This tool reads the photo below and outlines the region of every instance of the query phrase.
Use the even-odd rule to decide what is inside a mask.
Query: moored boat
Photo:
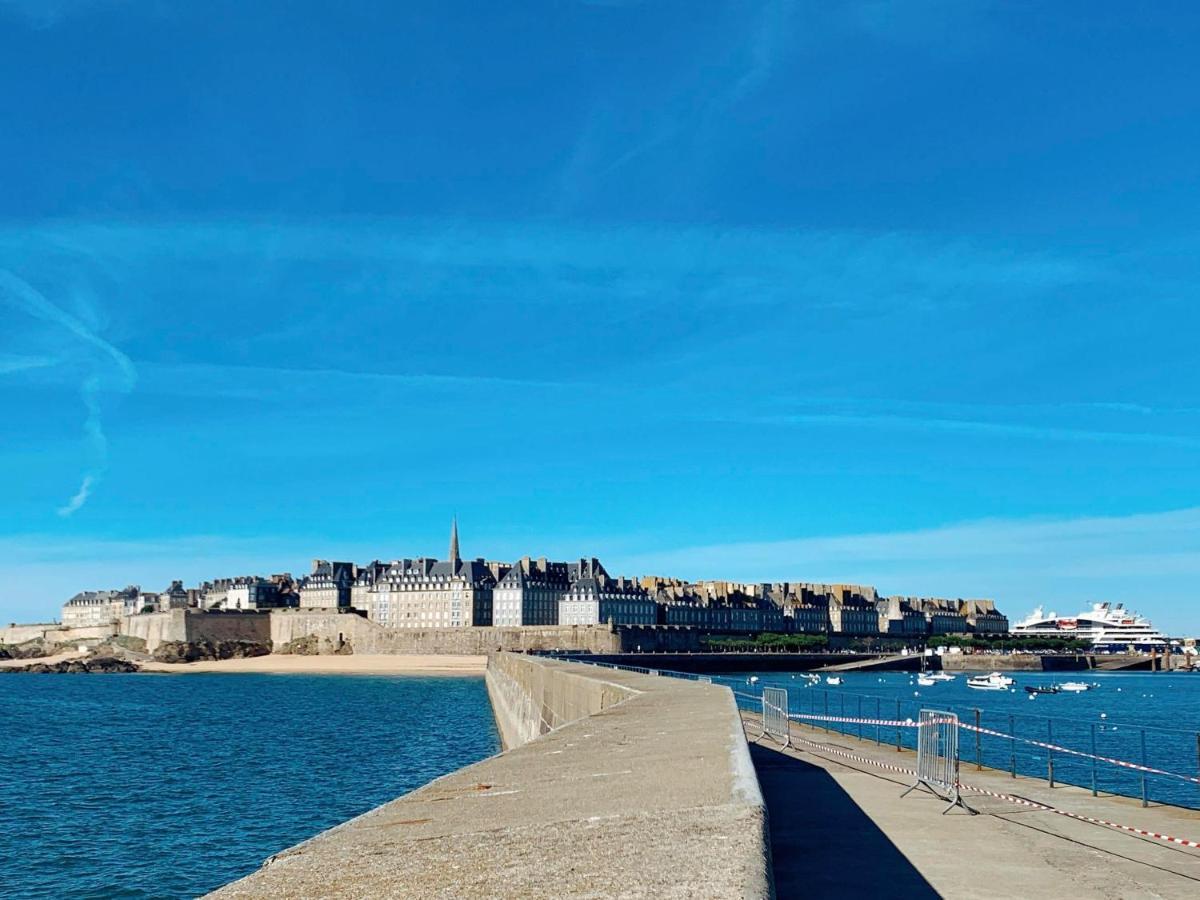
[[[969,688],[979,690],[1000,691],[1004,691],[1008,689],[1008,685],[998,680],[994,680],[991,675],[979,675],[968,678],[967,684]]]
[[[1064,682],[1057,687],[1062,691],[1075,693],[1079,693],[1087,691],[1091,689],[1091,685],[1083,682]]]
[[[1060,689],[1056,686],[1035,686],[1025,685],[1024,690],[1030,694],[1056,694],[1060,692]]]

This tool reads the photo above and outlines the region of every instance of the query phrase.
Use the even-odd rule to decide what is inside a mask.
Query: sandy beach
[[[160,663],[141,663],[143,671],[169,673],[239,673],[298,674],[347,674],[480,675],[486,670],[486,657],[467,655],[349,655],[345,656],[273,654],[254,658],[174,664]]]

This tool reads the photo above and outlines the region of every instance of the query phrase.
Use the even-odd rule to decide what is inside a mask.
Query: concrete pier
[[[972,816],[958,808],[943,816],[947,803],[921,791],[899,796],[912,779],[885,766],[914,767],[914,754],[793,723],[793,738],[801,741],[797,749],[782,750],[770,737],[756,742],[751,749],[769,812],[775,885],[779,897],[1025,898],[1193,898],[1200,895],[1200,851],[1022,806],[994,797],[965,793],[966,801],[980,814]],[[1136,800],[1107,796],[1093,798],[1088,790],[1064,786],[1050,788],[1045,782],[963,765],[962,782],[1089,816],[1184,838],[1200,839],[1200,813],[1173,807],[1141,808]],[[758,733],[758,716],[746,714],[749,734]]]
[[[508,751],[454,773],[273,857],[257,872],[210,895],[219,898],[386,898],[600,897],[759,898],[772,894],[765,808],[733,698],[728,688],[511,654],[496,654],[489,660],[489,689]],[[447,740],[455,740],[455,712],[449,708],[438,725]]]

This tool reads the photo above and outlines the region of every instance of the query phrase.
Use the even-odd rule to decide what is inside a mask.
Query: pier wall
[[[766,810],[731,692],[720,686],[611,670],[543,658],[498,653],[489,659],[489,687],[508,751],[447,776],[271,858],[257,872],[210,895],[221,899],[305,896],[508,898],[584,896],[764,898],[773,894]],[[454,711],[448,710],[440,726],[452,740]]]

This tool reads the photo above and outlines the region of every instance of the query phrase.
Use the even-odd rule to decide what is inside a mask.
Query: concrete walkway
[[[972,816],[959,809],[942,816],[946,803],[918,790],[901,799],[910,777],[834,755],[835,750],[895,766],[914,767],[914,754],[793,724],[793,737],[817,744],[783,751],[768,737],[750,748],[769,813],[777,897],[821,897],[1078,898],[1200,897],[1200,852],[985,796],[965,795],[980,815]],[[1200,841],[1200,813],[1171,807],[1141,808],[1138,801],[1109,797],[1093,798],[1088,791],[1072,787],[1049,788],[1045,783],[964,765],[962,782],[1086,815]],[[757,734],[757,718],[745,713],[748,737]]]

